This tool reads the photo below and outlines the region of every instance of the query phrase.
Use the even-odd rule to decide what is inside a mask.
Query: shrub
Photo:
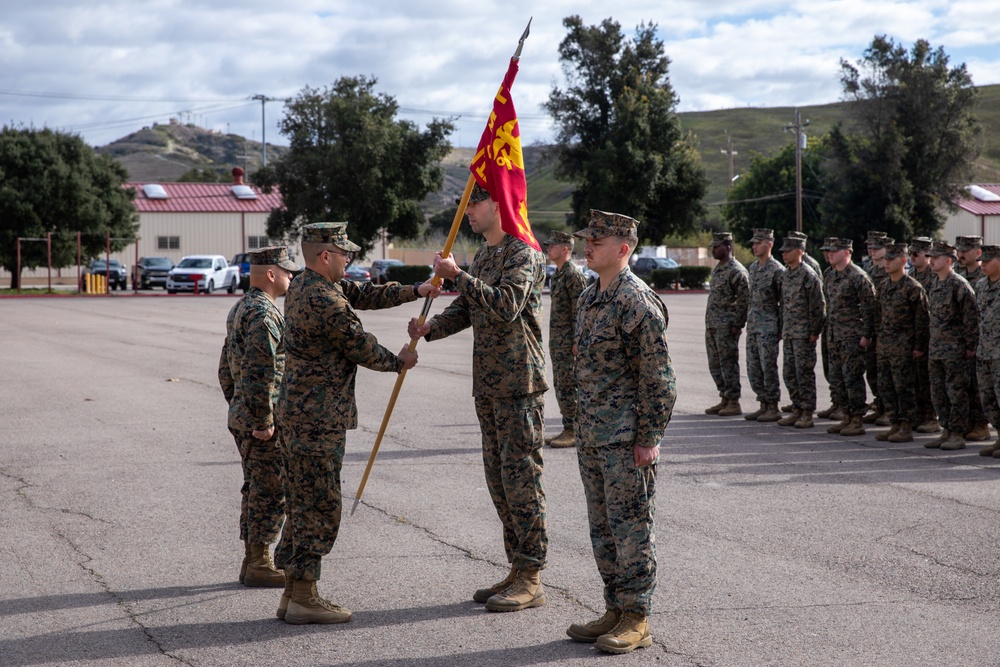
[[[650,276],[650,284],[655,289],[673,289],[678,281],[680,274],[680,268],[670,268],[668,269],[652,269]]]
[[[432,276],[432,269],[427,265],[389,265],[386,270],[386,275],[388,280],[410,285],[419,282],[423,282]]]
[[[690,289],[702,289],[704,285],[709,279],[711,272],[711,267],[697,266],[682,266],[678,269],[679,275],[679,281],[682,287]]]

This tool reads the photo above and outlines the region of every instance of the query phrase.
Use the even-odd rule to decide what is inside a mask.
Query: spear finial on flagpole
[[[352,506],[351,515],[355,514],[371,471],[406,374],[405,368],[398,375],[379,430]],[[471,171],[456,212],[451,229],[442,252],[442,257],[448,257],[455,241],[476,180]],[[531,17],[520,39],[512,60],[519,60],[523,44],[530,32]],[[428,296],[425,300],[421,313],[418,319],[418,326],[423,325],[429,313],[432,297]],[[414,351],[418,341],[411,338],[409,345],[409,351]],[[441,277],[434,275],[433,282],[437,285],[441,283]]]

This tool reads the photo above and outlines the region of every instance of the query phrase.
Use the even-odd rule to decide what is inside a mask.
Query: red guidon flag
[[[477,152],[470,166],[471,171],[478,183],[490,193],[492,199],[498,203],[502,230],[540,251],[541,247],[533,234],[528,218],[526,199],[527,189],[519,127],[510,91],[518,70],[518,60],[512,57],[509,67],[494,101],[493,109],[478,146]]]

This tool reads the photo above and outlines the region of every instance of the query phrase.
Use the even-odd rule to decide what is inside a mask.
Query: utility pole
[[[733,150],[733,143],[731,137],[727,137],[727,148],[720,149],[720,153],[728,155],[729,169],[729,188],[732,188],[735,180],[734,167],[734,156],[739,153]]]
[[[265,106],[268,101],[281,101],[282,98],[269,97],[262,94],[256,94],[249,99],[260,100],[262,107],[262,167],[266,167],[267,163],[266,156],[266,134],[265,111]]]
[[[801,167],[801,152],[805,147],[806,137],[802,130],[810,124],[808,119],[801,121],[800,113],[798,109],[795,112],[795,122],[787,124],[783,127],[784,132],[793,129],[796,131],[795,144],[796,180],[796,230],[802,232],[802,190]]]

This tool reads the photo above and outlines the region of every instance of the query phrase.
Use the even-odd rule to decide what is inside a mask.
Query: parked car
[[[639,257],[631,268],[633,273],[647,282],[650,281],[652,271],[658,269],[665,269],[678,268],[679,264],[673,258],[659,257]]]
[[[169,271],[166,285],[167,293],[174,294],[180,291],[195,291],[195,284],[200,293],[211,293],[217,288],[225,288],[230,294],[235,293],[240,279],[240,270],[238,266],[229,266],[225,258],[220,255],[193,255],[184,257],[174,268]]]
[[[401,260],[393,259],[382,259],[380,260],[374,260],[370,268],[370,273],[371,281],[375,284],[383,284],[388,281],[387,274],[388,267],[396,265],[400,266],[404,264]]]
[[[108,290],[114,289],[125,290],[127,287],[127,274],[126,267],[120,264],[118,260],[110,259],[110,270],[109,270],[105,259],[93,259],[90,264],[84,271],[85,274],[103,275],[108,279]]]
[[[358,266],[352,264],[347,267],[345,274],[345,277],[356,282],[369,282],[371,279],[371,273],[368,267]]]
[[[234,255],[229,265],[239,267],[240,273],[240,281],[239,288],[245,292],[249,290],[250,259],[250,253],[241,252]]]
[[[166,257],[140,257],[133,271],[133,286],[138,289],[150,289],[154,287],[165,287],[168,273],[174,266],[173,261]]]

